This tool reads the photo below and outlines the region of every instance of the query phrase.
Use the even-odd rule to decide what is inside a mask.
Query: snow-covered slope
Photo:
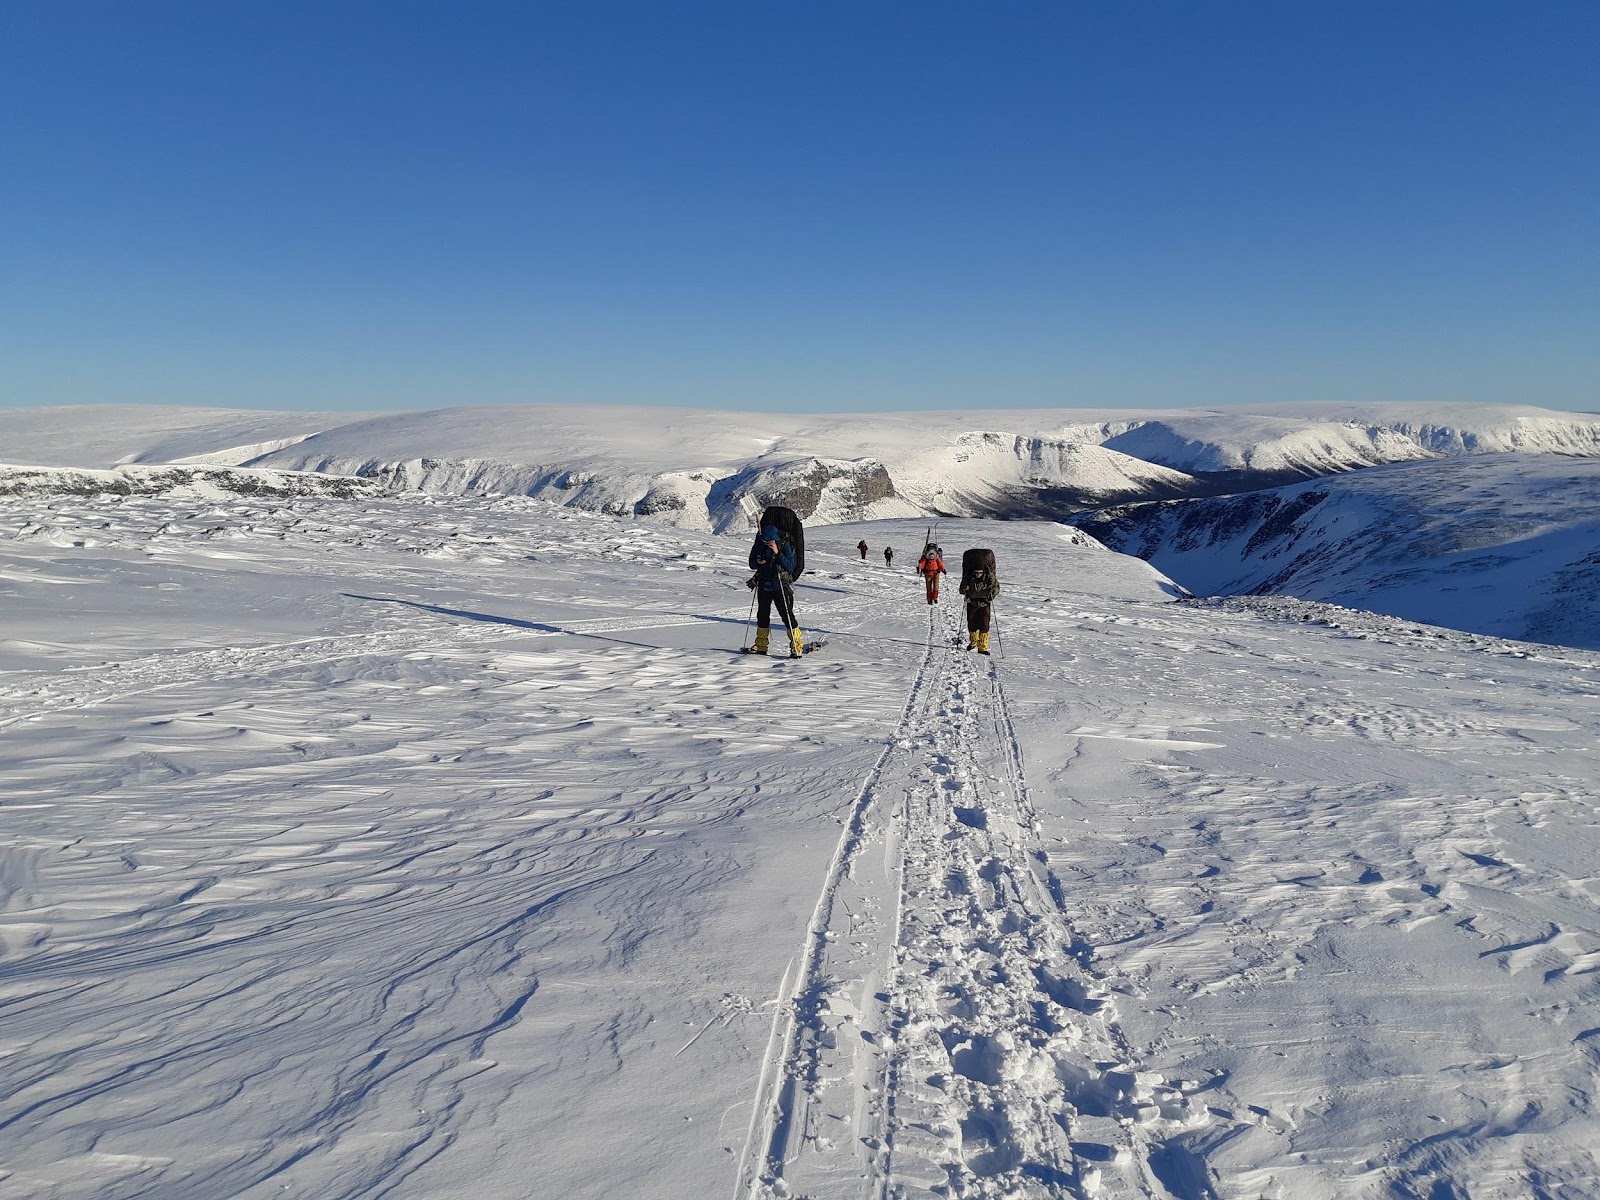
[[[893,456],[898,491],[924,512],[966,515],[1041,515],[1125,499],[1185,495],[1201,486],[1195,478],[1074,436],[980,430],[955,433],[926,446],[908,448]]]
[[[987,543],[1001,563],[994,658],[959,653],[960,607],[926,605],[908,566],[883,567],[881,548],[916,549],[923,520],[814,528],[798,611],[825,650],[798,662],[744,656],[747,539],[642,525],[526,498],[0,496],[0,1199],[560,1197],[1097,1200],[1591,1197],[1600,1174],[1600,823],[1600,655],[1469,635],[1277,597],[1179,603],[1157,569],[1047,522],[943,522],[946,553]]]
[[[816,524],[915,515],[1059,515],[1116,502],[1237,491],[1391,462],[1504,451],[1600,456],[1600,417],[1505,406],[1414,406],[1192,411],[1036,410],[813,416],[623,407],[544,406],[440,409],[357,419],[192,410],[41,409],[0,414],[0,461],[89,466],[162,461],[212,462],[365,476],[396,489],[449,494],[529,494],[588,511],[639,516],[700,530],[743,529],[765,503],[786,503]]]
[[[1238,496],[1138,505],[1077,518],[1079,524],[1120,551],[1139,555],[1199,594],[1279,594],[1324,601],[1460,629],[1572,645],[1600,647],[1600,460],[1524,454],[1497,454],[1386,467]]]
[[[1196,474],[1243,473],[1308,476],[1328,474],[1384,463],[1430,457],[1430,451],[1414,437],[1385,423],[1372,424],[1243,413],[1205,413],[1149,420],[1120,433],[1107,428],[1106,446],[1149,461]],[[1591,452],[1600,453],[1600,437],[1594,438]]]
[[[133,463],[172,463],[200,459],[225,465],[239,465],[259,455],[352,420],[352,414],[268,412],[152,405],[99,405],[0,410],[0,461],[38,466],[106,468]]]

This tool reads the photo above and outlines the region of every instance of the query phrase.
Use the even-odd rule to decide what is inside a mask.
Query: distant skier
[[[892,547],[885,547],[884,552],[883,551],[886,566],[892,567],[893,553]]]
[[[966,649],[988,655],[991,620],[991,603],[1000,591],[993,551],[986,549],[969,549],[963,554],[962,573],[959,591],[966,599],[966,612],[969,637]]]
[[[758,654],[768,654],[771,616],[771,609],[776,606],[787,630],[791,658],[800,658],[803,653],[802,635],[793,611],[793,593],[791,583],[796,565],[795,549],[791,541],[773,524],[762,528],[750,552],[749,565],[755,574],[750,582],[757,591],[757,629],[753,651]]]
[[[947,574],[940,547],[931,542],[926,545],[922,555],[917,564],[916,570],[925,580],[927,603],[933,605],[938,603],[940,591],[940,576]]]
[[[858,542],[857,548],[860,554],[861,560],[865,562],[869,547],[864,539]]]

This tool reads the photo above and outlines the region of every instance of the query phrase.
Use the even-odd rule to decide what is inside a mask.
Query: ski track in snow
[[[962,653],[959,599],[928,609],[910,572],[877,566],[882,541],[911,551],[923,524],[880,523],[813,533],[800,616],[829,648],[799,664],[735,654],[748,610],[742,541],[618,522],[526,501],[412,499],[266,503],[141,498],[0,503],[0,587],[13,618],[0,641],[0,1197],[442,1196],[1042,1197],[1167,1199],[1593,1196],[1600,1047],[1600,823],[1595,819],[1600,655],[1467,635],[1285,598],[1174,604],[1149,568],[1036,525],[948,524],[946,549],[988,540],[1002,561],[996,658]],[[845,549],[865,534],[873,562]]]
[[[753,1158],[743,1165],[738,1195],[761,1197],[1105,1197],[1150,1195],[1151,1163],[1187,1162],[1188,1153],[1165,1136],[1211,1124],[1214,1119],[1186,1096],[1200,1085],[1139,1071],[1115,1022],[1114,1004],[1056,903],[1023,773],[1023,759],[998,672],[987,658],[958,651],[965,629],[948,601],[929,610],[928,647],[892,741],[866,780],[825,881],[794,982],[786,981],[789,1024],[763,1071]]]

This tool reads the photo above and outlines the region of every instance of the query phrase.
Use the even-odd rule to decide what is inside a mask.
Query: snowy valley
[[[1600,459],[1514,454],[1497,454],[1383,467],[1235,496],[1114,508],[1079,517],[1075,522],[1117,550],[1143,557],[1199,595],[1274,594],[1322,601],[1475,632],[1600,650]]]
[[[1208,413],[1054,421],[915,416],[823,421],[678,414],[670,436],[573,417],[510,434],[482,413],[420,414],[329,426],[328,417],[155,410],[100,420],[74,443],[62,415],[0,415],[0,460],[27,464],[0,502],[0,1198],[303,1197],[1149,1198],[1159,1200],[1594,1197],[1600,1174],[1600,741],[1600,647],[1593,639],[1597,420],[1572,414],[1431,419]],[[1148,500],[1214,489],[1247,473],[1282,486],[1084,517],[1097,536],[1050,520],[942,519],[936,535],[954,569],[964,547],[990,545],[1000,561],[994,657],[963,653],[954,584],[930,607],[911,568],[935,510],[979,514],[1058,488]],[[747,656],[749,506],[814,485],[798,616],[825,649],[801,660]]]

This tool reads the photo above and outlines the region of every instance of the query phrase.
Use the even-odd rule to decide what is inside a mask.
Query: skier
[[[755,573],[749,584],[757,590],[757,628],[753,653],[768,654],[771,617],[771,609],[775,605],[787,631],[791,658],[800,658],[803,652],[802,634],[794,615],[791,583],[796,563],[793,545],[774,524],[762,528],[750,552],[749,565]]]
[[[941,550],[936,544],[930,542],[926,546],[916,568],[917,573],[925,578],[927,604],[932,605],[938,603],[940,588],[940,576],[946,573]]]
[[[966,599],[966,611],[968,630],[967,650],[976,649],[980,654],[988,655],[992,600],[1000,593],[994,551],[986,549],[969,549],[963,554],[962,573],[959,591]]]
[[[762,528],[750,550],[751,587],[755,588],[755,654],[765,654],[773,622],[773,605],[778,605],[778,613],[789,633],[789,658],[800,658],[806,649],[795,614],[795,594],[790,584],[805,568],[805,537],[798,518],[788,509],[772,507],[762,514]],[[785,526],[795,533],[786,533]]]
[[[859,540],[857,548],[860,554],[861,560],[865,561],[869,547],[864,539],[860,541]]]
[[[892,548],[886,546],[883,552],[886,566],[892,567],[893,552]]]

